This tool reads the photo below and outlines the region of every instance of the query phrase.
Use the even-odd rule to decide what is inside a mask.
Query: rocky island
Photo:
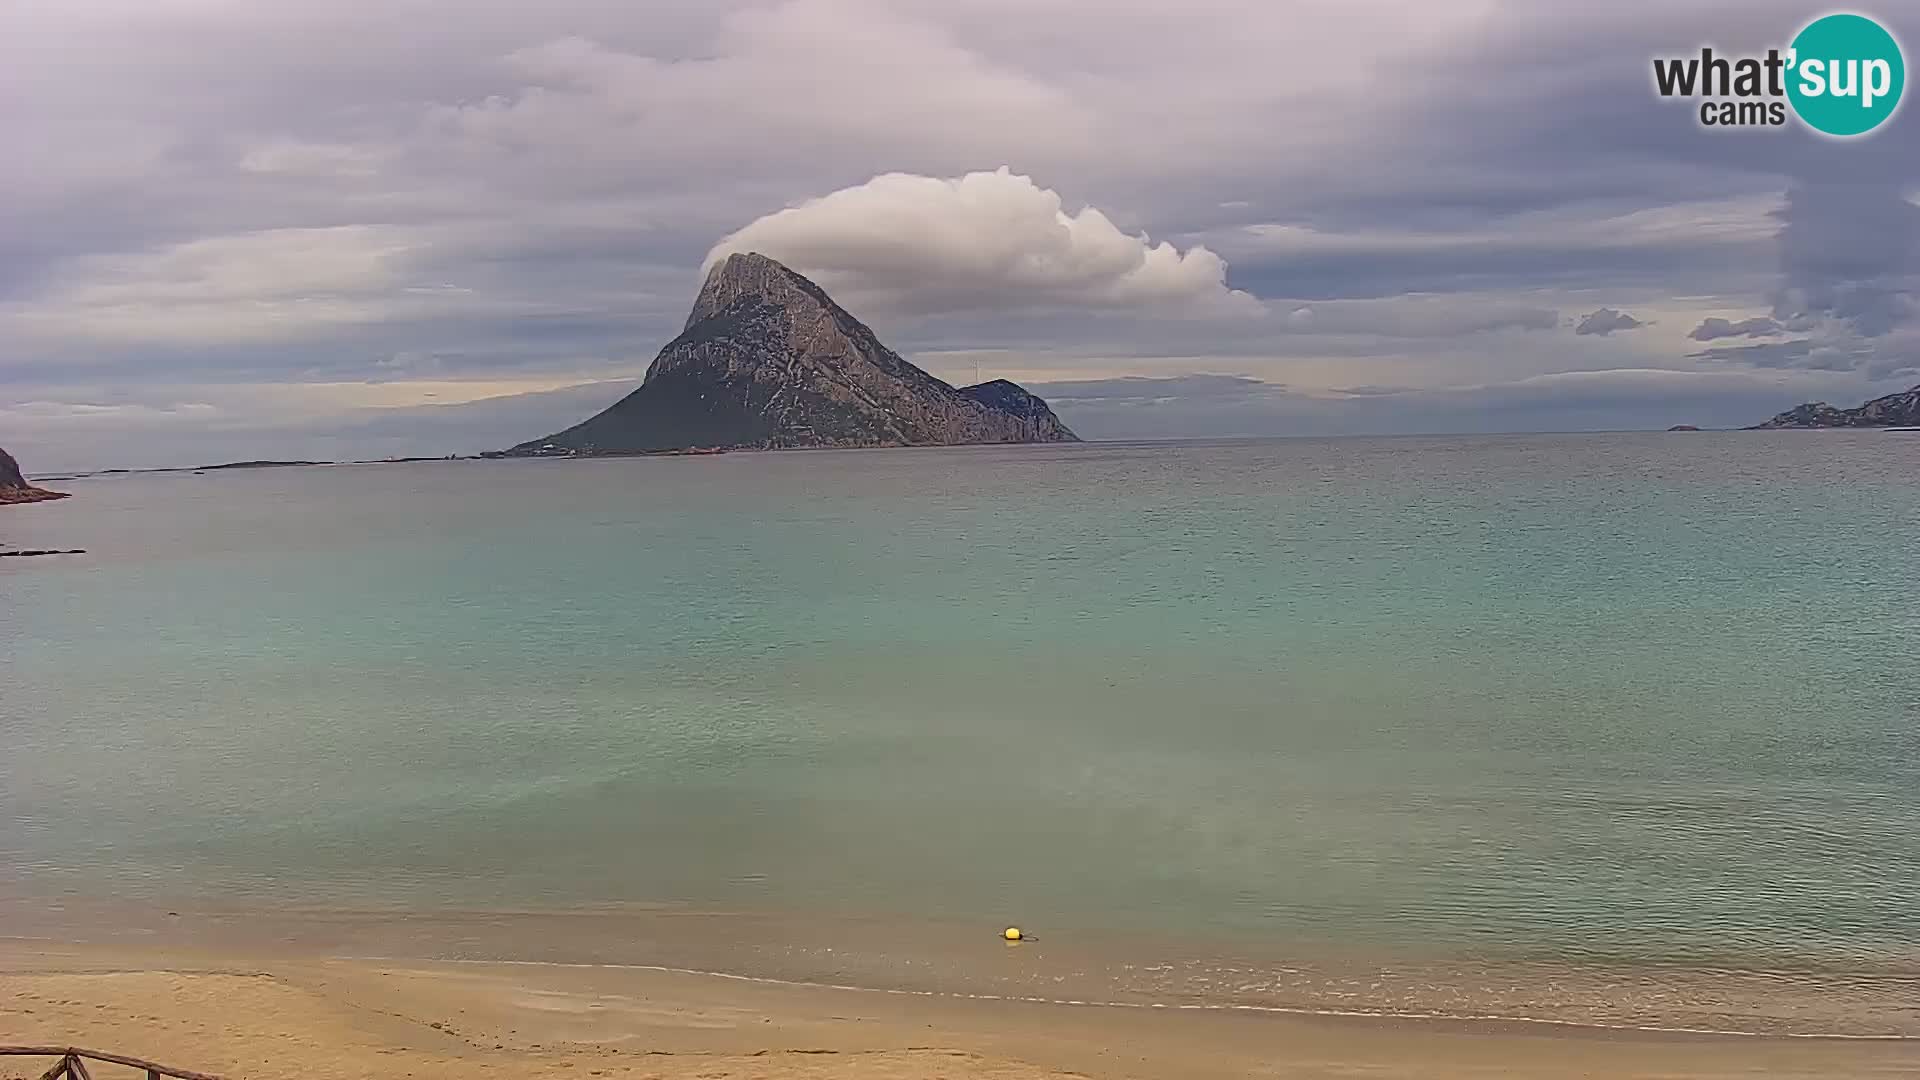
[[[818,285],[773,259],[754,253],[735,253],[712,267],[680,335],[660,350],[638,389],[602,412],[571,428],[491,456],[558,456],[722,451],[729,449],[908,446],[1079,441],[1042,399],[1003,379],[957,389],[917,367],[881,343],[873,331],[834,302]]]
[[[67,493],[50,491],[33,486],[27,482],[16,460],[4,450],[0,448],[0,505],[20,504],[47,501],[69,497]]]
[[[1854,409],[1840,409],[1824,402],[1803,404],[1780,414],[1747,430],[1838,428],[1879,428],[1920,426],[1920,385],[1911,389],[1871,400]]]

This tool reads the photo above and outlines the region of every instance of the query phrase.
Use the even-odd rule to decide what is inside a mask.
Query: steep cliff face
[[[1823,402],[1805,404],[1781,413],[1752,429],[1870,427],[1899,427],[1920,426],[1920,385],[1912,389],[1876,398],[1854,409],[1840,409]]]
[[[819,286],[777,262],[759,254],[733,254],[711,269],[681,334],[660,351],[637,390],[603,412],[567,430],[512,448],[514,454],[617,454],[718,447],[765,448],[937,445],[1078,440],[1039,399],[1011,383],[999,382],[958,391],[884,347],[871,330],[833,302]]]
[[[0,505],[45,501],[67,497],[66,493],[53,492],[31,486],[25,479],[17,462],[4,449],[0,449]]]

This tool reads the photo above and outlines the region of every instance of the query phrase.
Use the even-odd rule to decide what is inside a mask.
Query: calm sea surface
[[[87,556],[0,562],[0,895],[21,914],[81,898],[238,911],[406,911],[422,921],[391,949],[566,961],[616,960],[951,992],[1058,992],[1127,1001],[1507,1015],[1676,1027],[1920,1033],[1920,435],[1856,432],[1346,440],[762,454],[643,460],[466,462],[107,477],[65,483],[73,500],[0,512],[0,543],[88,548]],[[1010,969],[992,934],[1017,920],[1045,947]],[[449,931],[459,912],[499,912],[487,934]],[[666,935],[658,918],[725,912]],[[993,954],[969,961],[961,926]]]

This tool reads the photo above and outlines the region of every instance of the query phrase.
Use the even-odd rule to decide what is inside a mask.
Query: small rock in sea
[[[35,487],[27,482],[17,462],[4,449],[0,449],[0,505],[5,505],[49,501],[68,497],[66,493],[49,491]]]

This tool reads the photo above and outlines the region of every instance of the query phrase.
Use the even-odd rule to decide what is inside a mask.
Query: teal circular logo
[[[1904,58],[1892,34],[1871,18],[1843,12],[1820,17],[1803,28],[1791,43],[1788,96],[1796,114],[1809,126],[1829,136],[1848,137],[1868,133],[1890,118],[1898,107],[1904,88]]]

